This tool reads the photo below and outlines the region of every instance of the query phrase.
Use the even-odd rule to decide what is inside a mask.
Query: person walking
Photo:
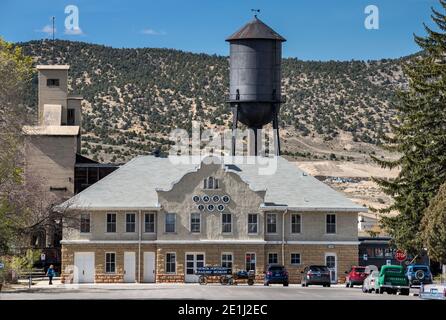
[[[52,265],[50,265],[47,271],[46,275],[48,276],[49,280],[49,285],[53,285],[52,280],[55,275],[54,266]]]

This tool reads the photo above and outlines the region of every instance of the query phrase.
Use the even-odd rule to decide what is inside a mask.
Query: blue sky
[[[46,38],[51,16],[56,16],[56,38],[103,44],[115,47],[151,47],[174,48],[186,51],[224,55],[228,55],[228,46],[224,39],[252,18],[251,8],[261,9],[260,18],[288,40],[284,45],[284,56],[308,60],[338,60],[394,58],[417,52],[418,48],[413,41],[413,33],[424,35],[423,21],[432,27],[430,7],[440,7],[437,0],[263,0],[147,0],[143,1],[131,0],[122,1],[114,0],[43,0],[35,1],[27,0],[0,0],[0,36],[9,41],[23,41]],[[64,22],[67,15],[64,11],[67,5],[76,5],[79,9],[79,20],[80,34],[65,34],[64,29]],[[363,11],[367,5],[376,5],[379,10],[379,30],[368,30],[363,26],[366,15]]]

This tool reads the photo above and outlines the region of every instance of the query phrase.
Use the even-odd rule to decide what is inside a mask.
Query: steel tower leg
[[[279,132],[278,113],[278,106],[277,103],[274,107],[273,124],[273,129],[274,133],[273,134],[274,138],[275,150],[275,155],[278,156],[280,155],[280,137]]]
[[[236,148],[236,135],[235,137],[237,127],[238,119],[238,104],[232,106],[233,119],[232,128],[232,151],[231,149],[232,156],[235,156]]]

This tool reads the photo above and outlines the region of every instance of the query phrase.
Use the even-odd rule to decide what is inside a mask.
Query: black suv
[[[325,266],[319,265],[310,265],[305,268],[301,273],[303,274],[301,282],[302,287],[307,287],[310,285],[322,285],[325,287],[330,287],[331,282],[330,279],[330,273],[329,269]]]
[[[269,286],[269,284],[283,284],[283,286],[288,286],[289,282],[288,273],[284,266],[275,264],[273,264],[268,266],[265,276],[264,280],[264,284],[265,286]]]

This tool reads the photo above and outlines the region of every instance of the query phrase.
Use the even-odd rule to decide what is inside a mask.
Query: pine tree
[[[409,80],[408,88],[398,93],[399,98],[396,107],[398,114],[398,124],[392,126],[392,136],[385,137],[386,143],[384,147],[388,150],[398,152],[401,156],[395,161],[381,160],[372,156],[373,160],[385,168],[393,168],[398,167],[402,170],[395,179],[389,181],[384,179],[374,178],[384,192],[394,198],[394,203],[379,212],[388,213],[395,210],[400,214],[396,216],[383,216],[382,224],[392,237],[395,244],[413,254],[417,254],[423,246],[420,227],[424,212],[430,201],[436,194],[441,186],[446,180],[446,31],[446,16],[432,8],[432,19],[438,27],[439,31],[435,31],[425,25],[426,37],[415,36],[415,41],[423,50],[421,54],[414,57],[409,63],[404,66],[404,71]],[[446,11],[446,0],[440,0],[441,7]]]
[[[430,258],[445,265],[446,263],[446,183],[441,186],[441,187],[437,195],[432,200],[429,206],[426,210],[422,222],[422,236],[423,242],[427,249]]]

